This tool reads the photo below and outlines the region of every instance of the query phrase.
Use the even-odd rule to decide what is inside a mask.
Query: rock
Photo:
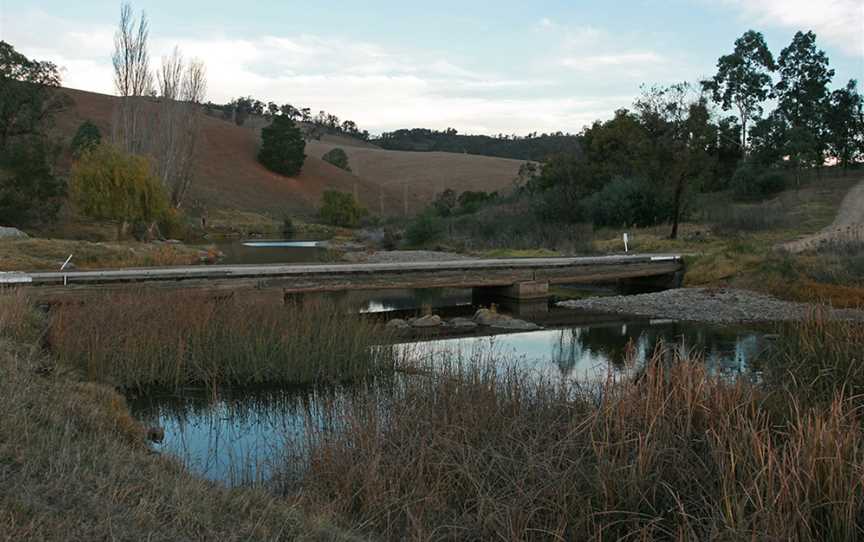
[[[495,323],[510,320],[511,317],[486,308],[482,308],[477,310],[473,318],[473,321],[478,324],[484,326],[490,326]]]
[[[20,230],[16,228],[12,227],[4,227],[0,226],[0,239],[26,239],[30,237],[27,234]]]
[[[164,439],[164,429],[158,426],[150,426],[146,431],[146,436],[147,440],[153,442],[157,443],[161,443]]]
[[[391,320],[387,322],[386,327],[393,329],[405,329],[410,327],[409,323],[403,319],[396,318]]]
[[[442,324],[442,319],[437,315],[427,315],[420,317],[411,319],[408,323],[409,323],[411,327],[420,328],[424,328],[437,327]]]
[[[448,325],[453,328],[462,329],[472,329],[478,327],[478,324],[469,318],[458,317],[451,319],[448,323]]]
[[[506,319],[493,322],[490,327],[494,329],[512,330],[519,331],[529,331],[541,329],[541,327],[536,324],[518,319],[514,319]]]

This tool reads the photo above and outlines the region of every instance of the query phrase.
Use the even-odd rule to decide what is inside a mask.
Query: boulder
[[[484,326],[490,326],[496,323],[512,319],[508,316],[486,308],[482,308],[477,310],[473,318],[473,321],[478,324]]]
[[[0,226],[0,239],[26,239],[30,237],[27,234],[20,230],[16,228],[12,227],[6,227]]]
[[[396,318],[391,320],[387,322],[386,327],[392,329],[405,329],[410,327],[409,323],[403,319]]]
[[[478,324],[469,318],[458,317],[451,319],[448,323],[448,325],[453,328],[462,329],[472,329],[478,327]]]
[[[418,328],[424,328],[437,327],[442,324],[442,319],[437,315],[428,315],[420,317],[411,319],[408,323],[413,327]]]
[[[541,329],[541,327],[536,324],[518,319],[511,319],[501,320],[492,323],[490,327],[494,329],[510,330],[515,331],[529,331]]]

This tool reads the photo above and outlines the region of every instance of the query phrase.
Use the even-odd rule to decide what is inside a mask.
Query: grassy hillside
[[[387,214],[403,212],[403,189],[407,197],[409,213],[413,214],[432,201],[435,195],[448,188],[461,192],[467,190],[495,191],[509,188],[524,161],[475,155],[441,152],[388,151],[372,146],[348,146],[337,140],[337,136],[327,136],[321,141],[313,141],[307,144],[307,155],[319,158],[334,147],[342,147],[348,155],[350,166],[355,173],[364,178],[373,179],[387,190],[399,197],[397,209],[384,209]],[[379,210],[376,205],[373,210]]]
[[[312,216],[324,190],[331,189],[357,193],[362,203],[376,210],[381,196],[389,203],[388,208],[393,208],[397,201],[401,201],[401,192],[397,196],[372,180],[352,175],[322,161],[315,153],[307,151],[308,156],[300,176],[289,178],[270,172],[257,162],[256,157],[259,140],[257,130],[241,127],[220,119],[204,116],[202,122],[202,133],[196,156],[196,176],[189,199],[190,204],[200,206],[210,211],[224,209],[256,212],[279,216],[286,214]],[[109,135],[117,97],[69,89],[63,89],[73,101],[72,105],[56,118],[56,133],[68,141],[83,120],[92,120],[105,135]]]
[[[400,216],[404,211],[404,200],[407,199],[409,214],[419,211],[440,191],[446,188],[461,190],[499,190],[507,187],[516,175],[521,161],[451,153],[431,153],[384,151],[369,143],[344,136],[325,136],[322,141],[313,141],[307,144],[307,158],[300,176],[289,178],[270,172],[257,162],[256,156],[263,119],[250,119],[242,127],[213,116],[203,116],[202,133],[196,156],[196,177],[190,194],[189,205],[208,210],[232,210],[261,213],[279,217],[285,214],[304,217],[314,216],[322,191],[333,189],[356,194],[363,205],[376,213]],[[73,105],[57,116],[55,130],[57,135],[68,142],[85,119],[94,122],[106,136],[110,137],[112,120],[117,102],[117,97],[64,88]],[[349,155],[354,175],[320,160],[323,154],[335,146],[343,147]]]

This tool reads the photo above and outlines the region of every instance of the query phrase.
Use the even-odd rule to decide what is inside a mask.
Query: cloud
[[[666,63],[665,57],[653,51],[646,51],[644,52],[627,52],[608,54],[582,56],[578,57],[567,57],[561,59],[561,64],[569,68],[581,71],[592,71],[601,68],[616,68],[621,69],[628,68],[641,70],[647,65]]]
[[[849,54],[857,56],[864,56],[864,3],[860,0],[719,0],[724,4],[733,6],[742,11],[745,17],[754,18],[761,24],[783,26],[805,31],[811,29],[822,39]]]

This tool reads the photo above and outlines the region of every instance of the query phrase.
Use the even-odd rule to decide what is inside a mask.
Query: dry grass
[[[271,384],[301,384],[345,381],[392,370],[394,359],[391,348],[374,346],[387,341],[384,328],[370,321],[353,317],[326,303],[304,306],[285,306],[281,304],[255,304],[256,299],[229,298],[216,301],[200,293],[181,293],[111,294],[91,299],[84,303],[63,305],[53,309],[48,337],[55,358],[60,365],[77,368],[91,380],[132,388],[202,384],[209,386]]]
[[[836,395],[812,409],[800,404],[795,396],[762,389],[743,380],[732,382],[708,373],[699,360],[677,360],[669,365],[658,356],[638,378],[608,381],[598,389],[580,389],[527,378],[524,374],[487,367],[458,367],[425,377],[410,378],[381,394],[372,389],[333,414],[346,421],[341,431],[318,433],[311,440],[312,453],[308,475],[285,483],[288,494],[300,490],[310,510],[327,510],[350,527],[387,540],[775,540],[852,541],[864,536],[864,438],[860,414],[853,404]]]
[[[0,240],[0,271],[57,271],[69,255],[73,255],[72,262],[78,269],[94,269],[108,267],[135,267],[185,265],[199,264],[199,249],[182,245],[176,245],[149,243],[110,243],[53,239]]]
[[[107,386],[79,380],[75,374],[58,368],[51,373],[44,369],[50,365],[40,352],[18,341],[31,340],[29,320],[36,317],[20,294],[0,293],[0,397],[0,532],[0,541],[128,540],[347,540],[351,539],[315,517],[303,517],[294,506],[261,489],[226,489],[194,477],[169,458],[153,454],[143,442],[143,428],[129,416],[123,397]],[[17,314],[24,322],[10,326]]]

